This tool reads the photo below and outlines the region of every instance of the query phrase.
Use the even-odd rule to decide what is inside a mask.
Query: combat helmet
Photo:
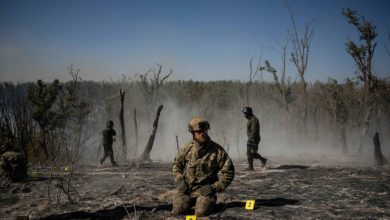
[[[194,117],[194,119],[193,117],[189,123],[188,128],[189,133],[190,132],[201,131],[205,131],[209,129],[210,129],[210,125],[208,121],[201,117]]]
[[[244,107],[242,111],[243,113],[249,115],[253,115],[253,112],[251,107]]]

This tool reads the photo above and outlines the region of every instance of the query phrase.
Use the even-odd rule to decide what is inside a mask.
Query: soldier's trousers
[[[110,157],[110,160],[112,165],[116,165],[116,161],[115,163],[114,158],[112,147],[111,148],[109,147],[104,146],[104,153],[103,157],[100,161],[101,164],[105,161],[107,157]]]
[[[173,197],[173,208],[172,212],[175,214],[185,215],[186,214],[190,214],[192,208],[194,207],[196,216],[207,216],[211,214],[212,209],[214,206],[216,202],[216,195],[204,196],[192,197],[188,194],[183,193],[179,192],[176,192]]]
[[[248,143],[247,146],[247,154],[249,166],[251,168],[253,168],[253,161],[254,159],[258,159],[263,163],[265,163],[266,159],[267,158],[262,157],[258,152],[258,144],[252,143]]]

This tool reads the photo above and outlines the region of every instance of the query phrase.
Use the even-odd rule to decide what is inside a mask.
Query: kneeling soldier
[[[174,177],[177,187],[177,191],[173,198],[173,214],[188,214],[195,204],[195,216],[206,216],[210,214],[216,202],[216,193],[221,192],[231,183],[234,178],[234,167],[232,161],[225,150],[218,144],[211,140],[208,135],[208,131],[210,127],[209,122],[199,117],[195,117],[190,122],[187,129],[192,133],[193,139],[190,143],[186,144],[177,154],[173,163],[173,171]],[[218,177],[218,172],[221,175]]]

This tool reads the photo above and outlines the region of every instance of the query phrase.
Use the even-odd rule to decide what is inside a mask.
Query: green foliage
[[[374,41],[377,36],[376,30],[376,26],[370,22],[366,21],[364,17],[359,15],[356,11],[352,11],[352,10],[348,8],[342,10],[342,14],[347,18],[349,23],[353,25],[357,30],[359,34],[360,45],[348,39],[346,43],[346,50],[351,56],[354,60],[357,66],[359,71],[358,75],[358,79],[363,82],[367,90],[372,91],[374,88],[372,82],[376,80],[372,73],[372,61],[375,50],[377,43]]]
[[[370,22],[366,21],[364,17],[362,16],[359,17],[359,13],[348,8],[342,10],[342,14],[348,19],[348,22],[356,27],[359,33],[360,39],[367,42],[371,42],[372,41],[376,38],[377,34],[375,30],[376,29],[376,25],[371,24]]]
[[[47,160],[53,161],[61,155],[65,146],[72,146],[72,149],[79,149],[83,143],[82,139],[84,126],[88,115],[91,111],[90,104],[84,100],[80,86],[78,71],[74,71],[72,65],[68,70],[74,79],[65,84],[60,84],[59,80],[55,80],[51,83],[46,84],[40,80],[30,86],[27,93],[28,100],[31,104],[33,110],[32,117],[39,125],[40,129],[40,144]],[[67,155],[69,160],[76,159],[71,154]]]
[[[32,105],[33,111],[32,117],[38,122],[42,129],[49,128],[54,128],[59,125],[63,124],[64,115],[56,110],[54,105],[60,92],[61,88],[59,81],[56,78],[51,84],[46,84],[41,80],[37,80],[36,84],[31,85],[28,90],[28,99]]]

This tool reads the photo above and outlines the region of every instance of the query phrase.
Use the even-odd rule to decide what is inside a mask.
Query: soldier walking
[[[113,121],[108,121],[106,124],[106,129],[103,130],[103,139],[104,155],[102,159],[100,160],[100,164],[102,165],[107,157],[110,157],[111,164],[114,166],[117,166],[117,164],[114,160],[113,150],[112,146],[114,141],[116,140],[112,137],[116,135],[116,131],[113,128]]]
[[[189,122],[188,129],[193,136],[193,140],[180,149],[175,158],[173,164],[173,173],[177,188],[177,191],[173,197],[173,208],[172,212],[175,214],[188,214],[194,206],[196,216],[207,216],[211,213],[212,209],[216,202],[216,193],[222,192],[230,184],[234,178],[234,167],[232,161],[223,147],[211,140],[208,135],[208,131],[210,127],[209,122],[204,119],[199,117],[195,117]]]
[[[258,152],[258,146],[260,142],[261,139],[260,134],[260,126],[258,118],[254,115],[251,107],[244,107],[242,111],[244,116],[244,117],[248,119],[247,126],[247,134],[248,138],[247,145],[247,152],[248,162],[249,166],[248,166],[247,170],[252,171],[254,170],[253,165],[253,160],[255,159],[259,159],[262,163],[262,167],[264,167],[267,161],[267,159],[261,156]]]

